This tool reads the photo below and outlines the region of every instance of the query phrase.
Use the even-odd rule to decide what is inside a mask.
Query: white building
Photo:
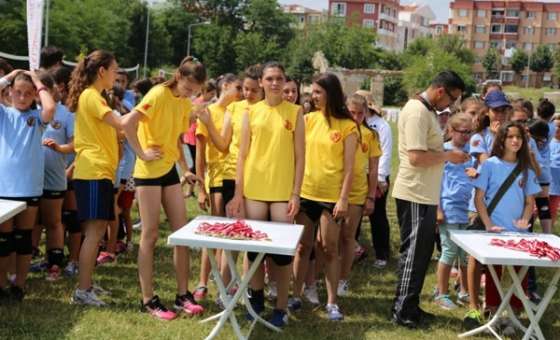
[[[397,50],[400,51],[404,50],[411,42],[420,37],[426,37],[431,36],[432,30],[430,24],[436,17],[429,5],[419,4],[414,3],[409,5],[401,5],[399,13],[398,35]]]

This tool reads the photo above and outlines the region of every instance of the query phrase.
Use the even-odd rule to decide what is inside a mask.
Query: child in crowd
[[[460,268],[461,284],[457,300],[461,304],[468,303],[468,295],[465,285],[467,281],[466,274],[466,255],[450,238],[449,230],[465,230],[468,223],[468,203],[471,199],[473,188],[472,181],[467,172],[475,165],[471,159],[465,163],[457,164],[446,162],[442,181],[441,196],[437,218],[442,246],[442,251],[437,270],[437,293],[435,297],[435,303],[440,307],[446,310],[456,309],[457,305],[450,299],[448,286],[452,265],[458,259]],[[469,139],[472,132],[472,116],[466,113],[457,113],[449,119],[447,134],[451,139],[443,145],[445,150],[452,150],[456,149],[469,153]]]

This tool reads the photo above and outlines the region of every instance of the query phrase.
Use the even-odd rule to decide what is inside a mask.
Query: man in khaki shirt
[[[463,80],[453,71],[444,71],[436,76],[427,90],[408,101],[399,115],[398,126],[398,152],[400,163],[392,194],[396,202],[401,238],[398,280],[392,312],[393,320],[396,324],[410,328],[417,328],[421,322],[429,321],[434,316],[419,309],[419,298],[423,285],[425,276],[434,247],[437,206],[439,201],[441,181],[445,161],[456,163],[463,163],[468,159],[468,155],[460,151],[443,151],[443,135],[436,118],[436,110],[441,111],[458,101],[465,88]]]

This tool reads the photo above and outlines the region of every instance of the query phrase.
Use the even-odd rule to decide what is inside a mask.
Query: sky
[[[409,4],[415,2],[421,4],[429,4],[432,9],[436,15],[438,22],[447,22],[449,14],[449,6],[450,0],[401,0],[401,4]],[[278,0],[282,4],[298,4],[307,7],[315,9],[326,9],[328,6],[328,0]]]

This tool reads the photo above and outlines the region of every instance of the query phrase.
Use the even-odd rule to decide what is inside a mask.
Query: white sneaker
[[[349,294],[349,284],[347,280],[340,280],[338,285],[337,292],[337,296],[342,297],[348,296]]]
[[[103,307],[108,305],[98,297],[95,293],[91,287],[90,289],[84,290],[80,289],[76,289],[72,297],[72,303],[75,304],[88,305],[92,306]]]
[[[136,222],[138,223],[133,224],[132,228],[134,229],[132,230],[137,230],[137,231],[141,230],[142,226],[142,225],[141,221]]]
[[[64,270],[64,274],[69,277],[73,277],[77,276],[79,271],[77,262],[70,261],[67,265]]]
[[[320,303],[318,296],[316,284],[313,284],[309,286],[305,286],[303,293],[304,296],[311,304],[315,305],[319,305]]]
[[[339,308],[338,305],[334,304],[327,304],[326,309],[327,315],[330,321],[340,321],[344,318],[342,313],[341,313]]]
[[[269,300],[272,300],[277,298],[277,289],[276,282],[274,281],[269,281],[268,284],[268,291],[267,296]]]
[[[387,265],[387,261],[385,260],[376,259],[373,265],[373,266],[378,269],[384,269]]]

